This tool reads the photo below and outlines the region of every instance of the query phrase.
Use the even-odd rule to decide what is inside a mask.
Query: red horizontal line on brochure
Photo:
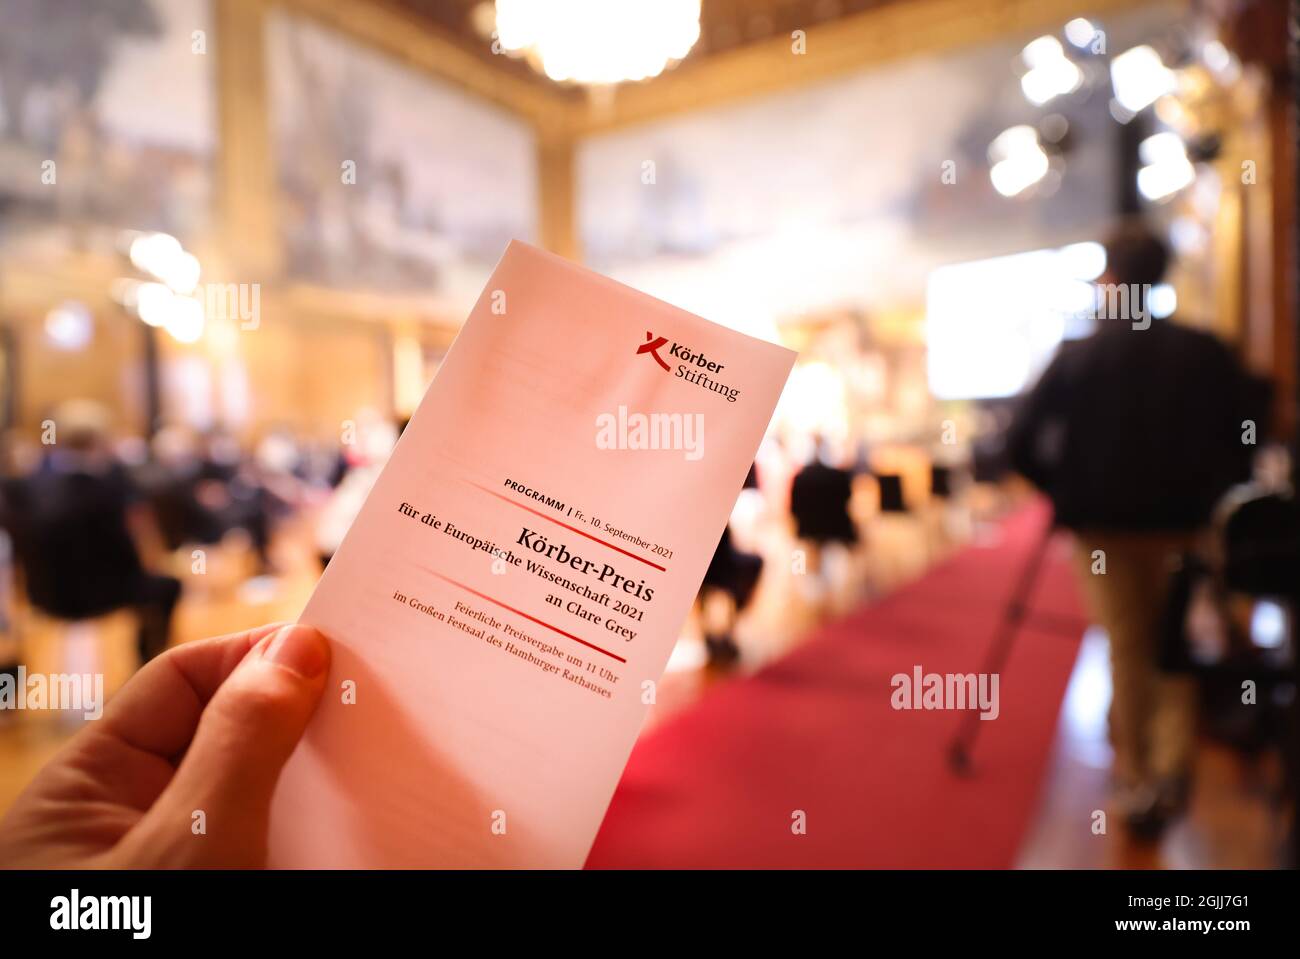
[[[523,504],[493,490],[472,481],[466,480],[471,485],[489,494],[528,512],[596,542],[647,565],[659,571],[666,572],[666,568],[616,545],[566,523],[554,517]]]
[[[628,660],[608,650],[582,639],[577,636],[543,621],[533,616],[448,577],[441,573],[428,567],[415,564],[420,568],[434,576],[475,596],[511,612],[541,626],[603,654],[625,665]]]

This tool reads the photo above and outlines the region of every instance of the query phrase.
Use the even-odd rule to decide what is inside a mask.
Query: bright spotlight
[[[93,331],[93,318],[84,304],[76,301],[67,301],[58,305],[47,314],[44,325],[46,336],[58,348],[66,350],[78,350],[83,348],[90,342]]]
[[[1150,45],[1141,45],[1126,51],[1113,59],[1110,68],[1115,97],[1120,106],[1133,113],[1138,112],[1175,88],[1176,83],[1174,73],[1165,66],[1158,52]]]
[[[1097,29],[1087,18],[1075,18],[1065,25],[1064,32],[1067,39],[1071,44],[1079,48],[1087,48],[1097,34]]]
[[[1168,197],[1189,185],[1195,179],[1195,169],[1187,156],[1184,142],[1173,132],[1166,131],[1148,137],[1139,146],[1139,156],[1144,165],[1138,172],[1138,189],[1147,200],[1157,201]]]
[[[1069,245],[1059,250],[1064,270],[1070,277],[1081,280],[1095,280],[1105,271],[1107,260],[1105,248],[1100,242],[1088,241]]]
[[[1185,157],[1181,162],[1173,162],[1147,166],[1140,169],[1137,176],[1138,189],[1146,199],[1153,201],[1164,200],[1191,184],[1195,178],[1195,168]]]
[[[1177,295],[1174,287],[1166,282],[1153,286],[1150,290],[1148,296],[1148,307],[1153,317],[1157,319],[1166,319],[1174,314],[1177,308]]]
[[[149,326],[164,327],[172,310],[175,295],[165,284],[154,282],[144,282],[137,285],[134,289],[135,310],[140,319]]]
[[[1022,125],[1007,129],[994,140],[989,149],[989,158],[991,162],[990,176],[993,186],[1001,195],[1009,197],[1019,194],[1045,177],[1050,167],[1049,159],[1039,142],[1037,133],[1032,126]]]
[[[205,324],[204,307],[198,300],[191,297],[176,296],[164,325],[168,333],[181,343],[194,343],[203,335]]]
[[[1067,58],[1060,43],[1055,37],[1043,36],[1032,41],[1022,50],[1021,57],[1028,69],[1021,78],[1022,92],[1031,103],[1040,106],[1057,96],[1073,92],[1082,84],[1083,74],[1076,64]]]
[[[201,270],[200,264],[196,257],[186,251],[175,237],[164,233],[143,233],[135,236],[130,243],[128,254],[130,260],[137,269],[164,283],[174,291],[183,295],[191,294],[198,284]]]

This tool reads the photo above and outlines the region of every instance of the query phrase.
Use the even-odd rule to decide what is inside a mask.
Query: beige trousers
[[[1114,776],[1124,786],[1154,785],[1164,779],[1189,772],[1196,720],[1195,681],[1190,676],[1162,674],[1157,667],[1160,621],[1168,591],[1168,581],[1177,553],[1192,547],[1196,537],[1190,534],[1119,533],[1085,530],[1077,533],[1076,563],[1093,619],[1109,634],[1113,689],[1109,717],[1110,740],[1114,750]]]

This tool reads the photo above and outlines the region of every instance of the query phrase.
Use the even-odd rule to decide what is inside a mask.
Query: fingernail
[[[328,650],[324,637],[314,628],[301,625],[291,625],[283,628],[274,635],[264,654],[265,658],[276,665],[296,673],[306,679],[316,678],[324,671],[328,663]]]

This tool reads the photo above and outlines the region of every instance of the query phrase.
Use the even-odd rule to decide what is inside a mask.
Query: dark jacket
[[[1077,342],[1066,343],[1035,386],[1023,400],[1008,434],[1008,452],[1012,465],[1051,498],[1060,525],[1128,531],[1190,531],[1205,525],[1217,499],[1232,485],[1248,478],[1254,446],[1243,441],[1246,420],[1254,421],[1257,440],[1264,438],[1269,388],[1261,381],[1245,373],[1227,348],[1214,336],[1167,321],[1156,321],[1145,331],[1118,324]]]
[[[24,567],[28,594],[33,605],[52,615],[73,620],[95,616],[131,603],[144,572],[129,530],[127,515],[135,496],[131,482],[123,468],[115,466],[102,472],[62,472],[43,470],[25,479],[11,480],[5,484],[6,518],[14,537],[17,555]]]
[[[848,511],[852,490],[852,476],[850,472],[813,461],[801,469],[793,479],[791,491],[791,511],[796,521],[798,538],[821,543],[834,541],[852,544],[857,541],[857,532]]]

